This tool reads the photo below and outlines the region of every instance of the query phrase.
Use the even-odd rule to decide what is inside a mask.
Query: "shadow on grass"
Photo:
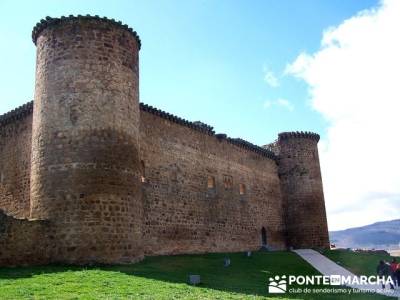
[[[172,283],[184,284],[188,284],[188,275],[193,274],[197,274],[201,276],[201,284],[196,286],[198,287],[251,295],[267,295],[267,281],[269,277],[277,275],[290,274],[317,274],[314,270],[294,254],[289,252],[254,252],[251,257],[247,257],[244,253],[231,253],[227,254],[219,253],[213,254],[148,257],[140,263],[129,265],[101,266],[82,267],[76,266],[55,265],[32,267],[10,268],[0,268],[0,280],[5,279],[17,279],[33,277],[41,274],[62,273],[81,271],[97,270],[123,273],[132,276],[139,277]],[[231,265],[228,267],[224,267],[224,258],[228,256],[231,260]]]
[[[200,275],[202,283],[196,287],[246,295],[273,296],[268,294],[267,282],[269,277],[277,275],[317,275],[317,272],[294,253],[283,252],[254,252],[251,257],[246,257],[244,253],[188,255],[148,257],[140,263],[129,265],[101,266],[86,267],[53,265],[38,267],[10,268],[0,268],[0,284],[3,279],[19,279],[33,277],[44,274],[59,273],[68,280],[72,280],[67,275],[80,271],[94,272],[98,271],[106,273],[100,282],[95,280],[92,284],[94,289],[99,285],[112,281],[121,274],[130,276],[119,279],[124,283],[128,280],[133,286],[138,278],[149,279],[168,283],[188,285],[188,275],[193,274]],[[275,297],[299,298],[299,294],[287,294],[281,295]],[[229,257],[232,264],[228,267],[224,267],[224,257]],[[157,282],[152,284],[159,289],[163,289],[163,285]],[[337,299],[337,295],[332,295],[332,299]],[[331,299],[329,295],[323,299]],[[118,284],[113,287],[118,289]],[[165,289],[170,288],[166,284]]]

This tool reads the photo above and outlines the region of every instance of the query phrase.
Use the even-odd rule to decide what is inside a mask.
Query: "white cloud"
[[[378,8],[363,11],[334,28],[324,31],[320,49],[313,54],[301,53],[292,64],[287,66],[285,73],[295,76],[308,84],[312,107],[323,115],[329,122],[326,139],[320,142],[320,155],[329,225],[331,230],[363,225],[377,221],[400,218],[400,83],[399,79],[400,65],[400,1],[392,0],[382,2]]]
[[[268,100],[266,101],[265,101],[263,106],[264,106],[265,109],[267,109],[271,107],[273,103],[272,101]]]
[[[300,78],[305,75],[304,74],[305,70],[310,66],[313,60],[311,56],[305,53],[301,53],[292,64],[287,65],[284,73],[285,75],[289,74],[294,75]]]
[[[264,67],[264,80],[269,86],[274,88],[279,86],[279,81],[278,79],[273,72]]]
[[[293,111],[295,107],[294,106],[294,105],[290,103],[291,102],[287,100],[282,98],[280,98],[276,100],[268,100],[264,102],[264,108],[267,109],[271,108],[273,106],[281,107],[290,111]]]
[[[276,100],[276,104],[289,110],[289,111],[293,111],[294,109],[294,107],[288,100],[284,99],[281,98],[281,99]]]

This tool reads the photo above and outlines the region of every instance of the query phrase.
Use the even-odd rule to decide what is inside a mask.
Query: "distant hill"
[[[335,244],[336,246],[342,248],[364,248],[387,249],[400,249],[400,219],[396,220],[388,221],[374,223],[366,226],[346,229],[347,230],[333,231],[329,232],[331,244]]]

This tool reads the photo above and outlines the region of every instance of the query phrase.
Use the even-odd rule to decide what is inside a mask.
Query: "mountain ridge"
[[[376,222],[368,225],[335,231],[330,231],[329,233],[331,244],[335,244],[338,248],[346,248],[389,249],[400,249],[400,219],[395,219],[393,220]]]

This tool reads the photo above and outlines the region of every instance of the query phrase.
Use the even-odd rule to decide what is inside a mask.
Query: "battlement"
[[[53,18],[48,16],[44,19],[43,19],[35,25],[32,31],[32,40],[35,45],[38,37],[43,30],[51,26],[55,26],[63,24],[74,21],[92,20],[105,22],[111,25],[116,26],[120,28],[125,30],[134,36],[138,43],[140,50],[141,46],[141,41],[136,31],[135,31],[130,27],[128,25],[124,24],[120,21],[116,21],[115,19],[110,19],[106,17],[101,17],[97,15],[93,16],[88,14],[84,16],[82,15],[73,16],[75,15],[63,16],[59,18]]]
[[[279,140],[286,140],[292,138],[306,138],[314,140],[317,142],[318,142],[320,138],[319,134],[311,132],[306,132],[300,131],[302,132],[297,131],[295,132],[285,132],[279,133],[278,138],[279,136]]]
[[[15,121],[23,118],[31,114],[33,110],[33,101],[31,101],[18,107],[2,115],[0,115],[0,126],[3,126]]]
[[[220,140],[225,140],[231,144],[239,147],[256,153],[265,157],[276,161],[277,157],[274,152],[269,149],[264,148],[253,144],[247,141],[240,138],[231,138],[224,134],[216,134],[212,126],[206,124],[199,121],[192,122],[184,119],[177,116],[143,103],[140,103],[140,110],[147,112],[165,119],[178,124],[192,129],[211,136],[214,136]],[[32,113],[33,109],[33,101],[31,101],[15,109],[0,116],[0,126],[5,125],[17,120],[21,119],[26,116]]]
[[[278,158],[276,156],[271,150],[260,147],[240,138],[231,138],[224,134],[216,134],[212,126],[206,124],[199,121],[193,122],[186,120],[176,116],[143,103],[140,103],[140,109],[144,111],[148,112],[170,121],[203,133],[212,136],[216,136],[220,140],[225,140],[231,144],[250,151],[254,152],[267,158],[275,160]]]
[[[140,109],[146,112],[153,114],[170,121],[190,128],[201,132],[210,135],[214,135],[214,132],[213,127],[203,123],[199,122],[192,122],[171,114],[162,110],[156,108],[152,106],[142,103],[140,103]]]
[[[260,147],[240,138],[227,138],[227,141],[232,144],[240,147],[257,153],[263,156],[276,161],[277,157],[271,150]]]

